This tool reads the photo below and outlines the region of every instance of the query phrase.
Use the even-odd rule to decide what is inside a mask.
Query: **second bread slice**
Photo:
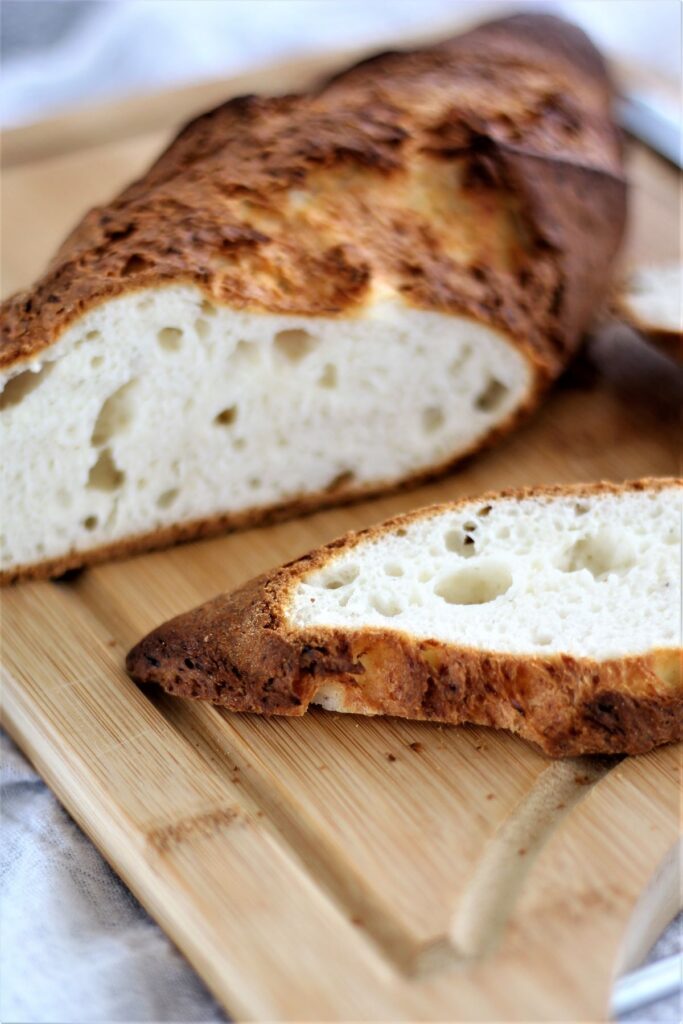
[[[683,480],[650,480],[618,486],[607,484],[513,492],[424,509],[331,543],[159,627],[129,653],[128,669],[138,682],[159,684],[173,694],[208,700],[235,710],[301,716],[312,702],[334,711],[389,715],[451,723],[469,722],[506,728],[533,741],[550,754],[637,753],[681,737],[683,722],[681,680],[680,599],[681,504]]]

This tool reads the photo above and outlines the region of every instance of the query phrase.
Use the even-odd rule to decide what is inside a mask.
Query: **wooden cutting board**
[[[614,972],[630,967],[678,908],[678,749],[669,747],[632,760],[551,762],[523,741],[484,730],[346,717],[317,711],[300,720],[233,716],[213,708],[139,691],[124,675],[123,660],[127,647],[160,621],[338,534],[421,504],[511,485],[679,472],[681,379],[674,367],[627,333],[597,336],[531,422],[503,444],[434,485],[267,528],[244,532],[92,569],[69,582],[23,584],[2,592],[4,723],[76,820],[189,959],[232,1015],[253,1019],[598,1020],[606,1017]],[[236,83],[215,84],[135,106],[130,139],[122,129],[134,108],[124,104],[8,134],[5,149],[10,158],[3,178],[5,293],[31,281],[77,216],[127,182],[156,153],[178,116],[237,89]],[[673,170],[636,145],[630,148],[633,212],[629,255],[638,260],[673,258],[678,252],[678,179]],[[296,87],[312,70],[289,67],[261,74],[263,89]]]

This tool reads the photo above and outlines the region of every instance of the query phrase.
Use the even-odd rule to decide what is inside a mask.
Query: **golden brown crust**
[[[239,97],[192,121],[143,177],[107,206],[90,212],[67,239],[36,286],[4,304],[0,367],[35,357],[85,310],[111,297],[145,287],[183,281],[196,283],[213,302],[260,311],[349,316],[365,307],[377,282],[389,286],[420,308],[471,315],[510,334],[549,380],[563,367],[604,290],[623,229],[625,206],[619,140],[610,112],[611,90],[601,58],[579,30],[548,16],[523,16],[490,23],[455,39],[416,53],[383,55],[349,70],[314,94],[275,98]]]
[[[532,741],[554,757],[590,753],[638,753],[681,738],[683,727],[683,698],[680,649],[602,661],[559,654],[542,657],[507,655],[415,638],[399,630],[318,628],[301,630],[290,627],[285,616],[290,593],[301,576],[325,564],[333,553],[422,517],[472,503],[467,499],[447,506],[436,506],[394,518],[368,530],[352,533],[248,583],[232,594],[221,596],[160,626],[134,647],[127,657],[127,669],[138,682],[158,684],[172,694],[211,701],[237,711],[292,715],[303,715],[319,690],[333,688],[336,706],[345,710],[454,723],[470,722],[507,728]],[[621,485],[604,483],[582,486],[536,488],[482,495],[482,506],[496,499],[569,495],[580,497],[683,485],[683,480],[643,480]]]

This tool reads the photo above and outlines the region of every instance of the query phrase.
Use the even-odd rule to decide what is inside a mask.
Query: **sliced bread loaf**
[[[497,437],[535,406],[543,389],[565,366],[605,292],[624,223],[625,199],[618,135],[611,117],[611,89],[601,57],[580,31],[550,16],[504,18],[422,52],[388,54],[361,64],[309,95],[234,99],[190,123],[147,173],[107,206],[91,211],[70,235],[34,288],[5,303],[0,358],[0,442],[3,452],[0,578],[56,574],[88,562],[397,486],[439,472]]]
[[[670,263],[646,266],[636,269],[622,285],[612,306],[612,312],[618,319],[622,320],[672,358],[683,364],[683,263]]]
[[[450,723],[476,723],[509,729],[540,745],[548,754],[637,753],[682,737],[683,719],[681,672],[681,480],[650,480],[621,485],[601,484],[510,492],[427,508],[333,542],[159,627],[130,652],[126,666],[138,682],[159,684],[170,693],[212,701],[235,710],[301,716],[312,702],[334,711],[389,715]]]

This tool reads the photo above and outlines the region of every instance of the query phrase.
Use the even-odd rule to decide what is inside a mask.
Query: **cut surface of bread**
[[[683,362],[683,263],[670,263],[642,267],[635,270],[623,284],[613,304],[613,313],[668,355],[679,362]]]
[[[58,573],[95,560],[338,501],[431,476],[502,434],[536,405],[542,392],[565,366],[604,296],[624,225],[625,193],[618,136],[611,115],[611,88],[602,59],[580,31],[550,16],[522,16],[496,21],[427,50],[382,55],[354,67],[311,94],[274,98],[240,97],[191,122],[141,179],[79,223],[33,288],[6,300],[0,349],[0,443],[3,447],[1,580]]]
[[[121,297],[96,308],[71,327],[40,368],[14,377],[0,399],[4,428],[24,443],[4,446],[2,569],[60,558],[66,546],[110,545],[151,529],[291,502],[307,492],[334,499],[337,489],[358,490],[393,485],[471,449],[521,407],[531,387],[529,363],[500,333],[475,321],[378,302],[363,318],[333,322],[324,318],[260,315],[210,306],[197,290],[185,286]],[[111,345],[110,336],[128,336],[126,345]]]
[[[137,682],[158,684],[177,695],[209,700],[237,711],[300,715],[313,703],[333,711],[389,715],[453,723],[469,722],[507,728],[535,742],[550,754],[637,753],[682,737],[683,715],[681,672],[681,524],[683,480],[649,480],[620,485],[601,484],[510,492],[420,510],[334,542],[159,627],[129,653],[127,667]]]

